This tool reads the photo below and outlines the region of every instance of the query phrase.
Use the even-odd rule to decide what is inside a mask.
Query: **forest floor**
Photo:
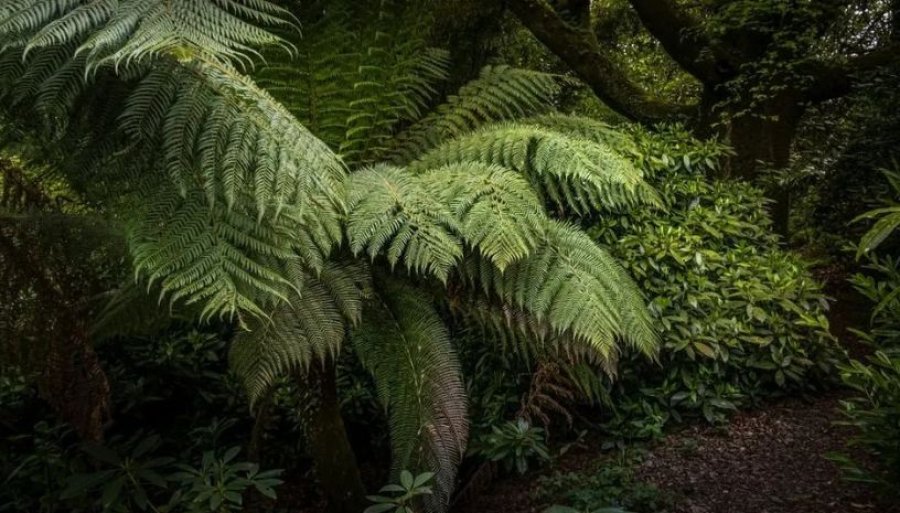
[[[665,510],[670,513],[899,513],[900,505],[889,507],[877,504],[871,492],[866,487],[841,480],[838,466],[825,458],[826,453],[842,451],[852,431],[833,423],[841,417],[838,409],[839,393],[805,401],[791,399],[754,411],[739,413],[726,427],[694,426],[668,436],[650,448],[635,468],[635,475],[639,481],[656,486],[662,494],[672,497],[673,506]],[[538,503],[533,493],[539,477],[553,471],[574,472],[589,470],[602,455],[589,441],[563,456],[550,471],[501,480],[476,499],[457,508],[457,513],[538,513],[549,505]]]

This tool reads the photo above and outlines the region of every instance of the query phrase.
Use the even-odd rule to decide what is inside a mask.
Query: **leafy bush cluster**
[[[821,385],[839,352],[828,330],[826,299],[803,259],[780,248],[777,237],[772,234],[762,191],[744,182],[708,180],[706,174],[713,171],[725,149],[716,143],[695,141],[674,127],[656,133],[636,132],[638,159],[668,206],[664,212],[643,208],[598,220],[592,233],[620,259],[651,301],[651,311],[661,329],[663,349],[656,364],[633,359],[620,363],[621,375],[611,392],[616,415],[611,427],[629,435],[657,436],[667,420],[699,415],[711,422],[722,420],[729,411],[774,395],[811,390]]]

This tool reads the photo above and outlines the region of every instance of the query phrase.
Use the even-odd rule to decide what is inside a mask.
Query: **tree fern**
[[[584,349],[611,365],[622,341],[650,354],[656,341],[639,291],[615,261],[575,227],[552,220],[550,214],[602,214],[602,209],[656,200],[639,171],[629,164],[612,132],[583,120],[551,116],[560,77],[501,66],[485,68],[480,77],[429,114],[447,69],[446,52],[430,49],[415,28],[387,31],[380,29],[403,4],[329,2],[327,12],[314,3],[306,39],[298,39],[292,13],[263,0],[11,0],[0,6],[0,99],[5,110],[48,141],[47,161],[97,209],[125,224],[136,287],[118,297],[123,302],[139,289],[175,314],[204,321],[223,319],[238,331],[229,359],[254,401],[281,375],[334,361],[352,328],[352,346],[373,376],[390,420],[395,468],[437,471],[437,492],[428,510],[445,511],[467,438],[463,387],[448,330],[430,302],[447,302],[462,322],[513,328],[521,336],[572,352]],[[240,70],[258,50],[269,59],[254,72],[259,84]],[[128,308],[108,310],[111,322]],[[346,236],[349,252],[336,252]]]

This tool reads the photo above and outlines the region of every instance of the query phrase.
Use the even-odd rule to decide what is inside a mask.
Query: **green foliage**
[[[76,460],[76,443],[73,431],[69,426],[59,423],[52,423],[42,420],[32,425],[18,434],[10,434],[0,441],[0,484],[0,511],[7,512],[29,511],[52,512],[65,510],[60,497],[60,484],[80,468]],[[8,410],[4,419],[15,419]]]
[[[859,431],[850,442],[850,448],[861,450],[875,459],[875,463],[860,463],[850,456],[841,454],[831,456],[841,467],[847,479],[873,485],[888,499],[898,499],[897,483],[900,478],[900,351],[894,348],[877,351],[864,362],[855,360],[841,367],[841,376],[845,384],[852,388],[860,396],[842,402],[843,413],[847,420],[841,423],[855,427]]]
[[[249,60],[253,53],[252,47],[276,43],[279,39],[256,25],[283,26],[290,24],[288,12],[265,0],[235,0],[226,2],[183,0],[134,0],[126,1],[104,0],[89,2],[70,0],[47,2],[40,0],[11,0],[0,8],[0,42],[17,46],[25,42],[25,53],[74,43],[79,44],[78,53],[85,55],[86,64],[91,68],[109,65],[126,65],[166,53],[187,54],[194,52],[229,60]]]
[[[260,471],[258,464],[234,461],[240,450],[239,446],[230,449],[220,456],[213,451],[208,451],[203,454],[200,466],[196,468],[182,464],[177,466],[180,471],[172,474],[169,479],[176,482],[180,488],[170,499],[167,509],[171,510],[176,503],[187,503],[185,511],[189,513],[240,511],[244,510],[243,495],[250,487],[271,500],[276,498],[275,487],[283,482],[278,477],[282,470]]]
[[[872,254],[867,256],[868,262],[864,267],[864,272],[858,273],[851,277],[851,282],[855,289],[875,305],[871,315],[869,329],[863,332],[856,332],[862,339],[876,347],[900,347],[900,283],[900,259],[889,256],[880,256]]]
[[[81,445],[71,427],[56,421],[28,383],[16,384],[17,401],[3,402],[4,412],[0,433],[0,511],[141,511],[140,507],[161,512],[225,512],[222,507],[210,508],[209,496],[196,500],[202,491],[218,494],[233,506],[238,492],[247,500],[246,491],[255,490],[250,497],[270,497],[274,473],[260,473],[257,466],[236,460],[237,449],[223,450],[246,442],[248,404],[240,392],[240,384],[226,373],[226,342],[219,334],[172,328],[150,340],[134,337],[121,337],[99,348],[105,370],[116,393],[110,406],[116,421],[107,431],[108,439],[102,444]],[[278,448],[284,463],[295,465],[300,456],[286,445]],[[273,426],[270,434],[291,441],[295,431]],[[263,468],[274,466],[267,459]]]
[[[582,215],[592,211],[627,205],[654,203],[655,193],[643,183],[641,172],[615,149],[602,142],[521,123],[515,123],[490,127],[451,141],[426,154],[413,164],[414,168],[425,169],[459,161],[477,162],[501,165],[521,173],[529,180],[545,202],[560,209]]]
[[[861,242],[859,254],[866,254],[869,262],[864,273],[858,273],[850,280],[855,288],[875,305],[868,330],[855,332],[875,352],[864,360],[853,360],[839,367],[843,383],[857,393],[856,397],[841,402],[842,412],[846,420],[840,423],[855,427],[858,431],[848,444],[848,449],[859,451],[872,459],[860,461],[857,453],[835,454],[830,457],[840,465],[846,479],[867,483],[876,487],[888,501],[899,498],[896,484],[900,478],[900,298],[900,260],[887,256],[881,257],[863,250],[872,248],[893,233],[894,227],[884,225],[894,214],[889,212],[877,222]],[[896,174],[887,173],[893,189],[897,193]],[[885,209],[878,209],[865,217],[879,216]]]
[[[162,472],[164,467],[171,464],[174,460],[168,457],[156,457],[153,453],[161,444],[160,438],[155,435],[144,437],[137,437],[127,452],[121,453],[102,445],[88,445],[84,447],[85,451],[100,469],[95,472],[73,475],[59,498],[64,500],[80,497],[98,497],[97,506],[103,511],[129,511],[133,510],[146,511],[153,507],[148,492],[148,487],[163,491],[168,486]]]
[[[404,470],[399,474],[399,484],[390,484],[383,487],[379,490],[380,494],[390,493],[395,495],[374,495],[366,497],[375,504],[365,509],[363,513],[416,513],[417,509],[414,504],[417,497],[426,496],[432,494],[432,489],[429,483],[435,475],[431,473],[424,473],[414,476],[411,472]]]
[[[479,78],[463,86],[456,95],[448,97],[447,101],[399,135],[400,142],[392,153],[392,160],[403,162],[414,160],[440,143],[472,132],[486,123],[520,119],[530,115],[553,111],[553,100],[559,90],[559,80],[552,75],[503,66],[488,66],[483,69]]]
[[[818,388],[839,352],[828,332],[825,298],[802,259],[781,249],[770,231],[762,191],[741,182],[709,181],[702,173],[714,167],[722,149],[713,144],[693,143],[676,130],[655,135],[637,133],[642,155],[639,160],[650,174],[668,208],[664,214],[640,209],[601,219],[592,232],[621,260],[651,300],[651,312],[661,332],[664,350],[660,355],[661,371],[634,360],[625,366],[611,399],[617,414],[611,428],[639,436],[659,436],[662,424],[685,415],[699,415],[711,422],[722,420],[731,410],[769,396]]]
[[[220,513],[243,510],[243,494],[251,487],[268,498],[275,498],[274,487],[282,482],[277,477],[281,471],[277,470],[260,472],[257,464],[233,461],[241,449],[235,446],[220,456],[214,451],[204,452],[200,466],[196,468],[183,464],[174,464],[175,458],[153,456],[160,444],[159,436],[138,437],[129,452],[121,454],[108,447],[100,445],[86,446],[85,450],[96,462],[94,466],[100,469],[93,472],[72,475],[60,497],[64,500],[83,499],[100,496],[96,506],[103,512],[139,511],[202,513]],[[171,488],[170,483],[174,484],[175,491],[165,504],[155,503]]]
[[[605,513],[621,512],[650,513],[668,510],[672,504],[672,500],[653,486],[639,481],[634,474],[633,467],[640,460],[630,455],[621,460],[607,459],[595,462],[590,469],[576,472],[557,472],[539,479],[537,488],[534,493],[535,498],[543,502],[559,502],[567,504],[546,510],[562,513],[574,512]]]
[[[855,218],[853,222],[859,222],[865,220],[876,220],[869,230],[864,234],[858,245],[857,258],[874,250],[900,226],[900,206],[892,204],[887,206],[869,211]],[[895,196],[900,195],[900,171],[884,170],[884,174],[893,191]]]
[[[492,431],[475,440],[470,453],[491,461],[500,462],[507,471],[515,471],[520,474],[525,474],[529,468],[529,464],[535,461],[546,462],[550,460],[551,456],[545,441],[544,430],[531,424],[523,418],[492,426]]]
[[[352,343],[363,365],[372,375],[380,402],[387,409],[391,435],[394,469],[434,469],[434,497],[427,498],[431,508],[438,508],[440,504],[448,504],[455,483],[456,469],[463,457],[468,439],[468,424],[465,393],[460,376],[459,364],[446,327],[434,310],[430,308],[424,294],[403,284],[388,281],[379,286],[378,303],[365,314],[363,328],[353,332]]]

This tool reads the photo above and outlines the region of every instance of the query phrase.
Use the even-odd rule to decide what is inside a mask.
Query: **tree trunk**
[[[366,506],[365,491],[354,452],[349,441],[341,413],[335,378],[335,368],[333,362],[327,362],[323,365],[313,364],[308,374],[301,378],[301,384],[308,389],[311,402],[308,414],[308,434],[315,472],[329,505],[328,509],[329,513],[361,513]]]
[[[803,114],[802,97],[796,94],[785,93],[778,96],[759,108],[756,114],[731,118],[725,129],[725,134],[735,153],[728,161],[723,171],[725,176],[752,181],[756,180],[764,169],[776,171],[786,169],[790,163],[791,149],[797,126]],[[791,203],[791,193],[789,184],[773,184],[767,194],[773,201],[770,211],[773,221],[774,231],[786,239],[789,234],[789,222]]]

